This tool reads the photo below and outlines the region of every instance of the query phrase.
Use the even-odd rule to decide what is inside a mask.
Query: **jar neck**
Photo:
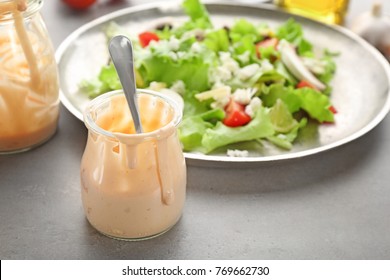
[[[165,97],[159,93],[144,89],[137,89],[137,93],[141,93],[144,96],[151,98],[157,98],[171,108],[172,108],[173,112],[172,116],[168,123],[151,132],[136,134],[131,134],[115,133],[105,130],[98,125],[96,121],[97,121],[99,114],[105,111],[111,101],[111,98],[116,96],[123,95],[123,90],[119,90],[104,94],[91,101],[84,112],[84,122],[92,135],[97,135],[104,136],[106,139],[111,140],[115,139],[124,144],[135,144],[154,139],[158,140],[166,138],[172,134],[182,118],[181,110],[175,102]]]
[[[24,18],[28,18],[39,12],[43,4],[43,0],[0,0],[0,22],[13,21],[14,19],[14,13],[17,12],[23,13],[22,14]]]

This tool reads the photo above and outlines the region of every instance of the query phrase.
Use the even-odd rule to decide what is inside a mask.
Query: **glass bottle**
[[[274,3],[290,12],[298,14],[304,16],[330,24],[341,24],[344,22],[344,18],[347,11],[349,0],[315,0],[317,1],[309,0],[274,0]]]
[[[57,68],[52,45],[44,23],[40,14],[40,10],[43,4],[43,0],[0,0],[0,153],[11,153],[30,149],[48,140],[56,132],[59,112],[59,90]]]
[[[186,189],[186,165],[177,133],[177,126],[181,120],[181,108],[173,101],[155,92],[144,90],[138,90],[138,100],[141,119],[143,127],[143,133],[136,135],[131,116],[122,90],[102,95],[90,102],[84,114],[84,120],[88,130],[88,138],[81,164],[81,172],[82,198],[85,214],[91,225],[100,232],[110,237],[129,240],[143,239],[153,237],[170,229],[180,219],[184,204]]]

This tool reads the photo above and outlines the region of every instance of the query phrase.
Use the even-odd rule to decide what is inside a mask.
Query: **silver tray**
[[[214,164],[221,165],[235,163],[255,163],[276,161],[303,157],[325,151],[340,146],[360,137],[375,127],[386,115],[390,108],[390,68],[387,62],[377,50],[353,33],[341,27],[325,25],[318,22],[301,17],[292,15],[265,5],[252,6],[243,4],[235,4],[223,2],[211,2],[206,5],[215,26],[231,25],[237,18],[246,18],[253,22],[266,22],[272,27],[276,27],[292,17],[304,26],[305,37],[314,44],[315,50],[321,51],[326,48],[342,53],[336,59],[337,69],[336,74],[332,82],[333,90],[331,99],[338,112],[335,116],[335,124],[323,125],[313,129],[297,140],[292,150],[287,151],[265,146],[260,153],[249,153],[249,157],[228,157],[221,153],[206,155],[194,153],[185,153],[185,157],[192,162],[203,164]],[[96,19],[81,27],[64,40],[57,50],[56,57],[58,63],[60,78],[60,98],[65,107],[80,120],[82,120],[82,111],[89,99],[78,90],[78,85],[81,80],[96,76],[109,57],[106,40],[101,28],[110,21],[114,21],[136,34],[150,26],[157,19],[165,17],[173,17],[178,21],[187,20],[178,3],[165,3],[161,4],[155,3],[123,9]],[[245,149],[246,143],[236,146],[235,148]]]

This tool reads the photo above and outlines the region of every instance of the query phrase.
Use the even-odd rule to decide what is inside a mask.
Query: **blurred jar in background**
[[[346,13],[347,12],[349,0],[274,0],[274,3],[280,7],[283,8],[289,12],[297,14],[330,24],[342,24]]]
[[[52,45],[44,23],[39,12],[43,4],[43,0],[0,0],[0,154],[28,150],[48,140],[56,132],[59,112],[59,90],[57,68]]]

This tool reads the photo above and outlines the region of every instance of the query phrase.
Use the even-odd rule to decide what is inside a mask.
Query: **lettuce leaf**
[[[322,94],[315,90],[310,88],[300,88],[302,89],[297,89],[293,92],[300,97],[301,101],[301,108],[309,114],[311,118],[315,119],[320,122],[334,122],[334,114],[328,109],[331,105],[329,98],[326,95]]]
[[[325,50],[324,53],[322,60],[322,61],[326,62],[325,70],[324,73],[318,76],[319,79],[326,84],[328,84],[331,80],[333,77],[336,70],[336,66],[335,62],[333,58],[336,54],[330,53],[329,51]]]
[[[275,145],[286,150],[290,150],[293,146],[293,142],[294,142],[298,135],[299,130],[307,125],[307,120],[308,119],[304,118],[299,122],[297,123],[293,129],[292,129],[287,133],[283,134],[281,133],[267,137],[266,139]]]
[[[235,22],[235,24],[231,27],[230,31],[230,35],[233,42],[235,42],[240,41],[240,37],[250,34],[255,36],[255,41],[260,36],[255,26],[250,22],[245,19],[240,19]]]
[[[139,69],[140,74],[145,80],[148,83],[155,81],[163,82],[170,86],[177,80],[182,80],[190,91],[191,90],[203,91],[208,89],[208,69],[209,65],[204,62],[201,57],[195,57],[186,60],[174,61],[170,57],[151,56],[142,61],[141,67]]]
[[[312,44],[306,40],[303,36],[303,33],[302,26],[298,23],[292,18],[290,18],[290,19],[278,28],[276,32],[276,35],[279,40],[284,39],[297,46],[299,55],[303,55],[308,52],[312,52]]]
[[[240,55],[248,51],[252,60],[256,60],[256,51],[255,44],[263,38],[257,28],[250,22],[245,19],[238,19],[230,29],[229,36],[232,42],[233,48],[233,56]]]
[[[183,7],[186,13],[191,19],[193,21],[197,21],[201,20],[203,22],[208,24],[209,26],[207,27],[212,27],[212,24],[207,10],[203,4],[198,0],[184,0],[183,5]]]
[[[265,106],[270,107],[274,106],[274,105],[279,98],[285,103],[291,113],[296,112],[301,109],[307,112],[310,116],[312,118],[320,122],[334,122],[334,114],[328,109],[331,105],[329,97],[315,90],[310,88],[306,88],[294,89],[290,87],[286,87],[281,84],[274,84],[268,87],[263,87],[262,91],[263,95],[261,97]]]
[[[218,30],[207,33],[204,41],[203,42],[207,47],[209,49],[215,52],[221,52],[219,51],[227,52],[229,49],[229,38],[226,30],[224,29],[218,29]]]
[[[273,46],[268,46],[270,47],[260,47],[256,50],[259,52],[260,56],[262,59],[275,60],[279,58],[280,56],[279,50],[278,52]]]
[[[102,67],[98,76],[99,77],[89,80],[83,80],[80,84],[80,89],[87,94],[90,98],[94,98],[103,93],[114,90],[120,89],[122,88],[121,84],[117,75],[116,69],[112,63]]]
[[[207,128],[202,138],[201,144],[205,148],[205,152],[208,153],[214,150],[219,147],[225,146],[229,144],[239,142],[253,140],[270,136],[272,136],[275,132],[272,124],[265,108],[261,107],[259,111],[257,111],[255,117],[247,125],[240,127],[231,127],[225,126],[222,122],[218,122],[214,128]]]
[[[209,89],[208,74],[208,70],[211,65],[215,64],[216,59],[216,53],[204,47],[198,52],[189,51],[195,38],[190,38],[185,40],[169,39],[172,40],[176,40],[175,44],[179,44],[177,49],[172,49],[172,42],[166,41],[150,46],[147,51],[137,55],[136,65],[137,69],[147,85],[148,83],[155,81],[163,82],[170,86],[178,80],[183,81],[189,91],[203,91]]]
[[[278,99],[273,107],[270,109],[269,114],[271,121],[275,131],[281,133],[286,133],[290,131],[296,126],[298,122],[294,118],[286,104],[280,99]]]
[[[206,30],[207,29],[211,29],[213,26],[207,10],[203,4],[198,0],[184,0],[182,6],[186,14],[191,18],[187,21],[177,28],[171,29],[166,28],[162,30],[154,31],[163,39],[167,39],[173,36],[180,38],[184,33],[198,29]]]
[[[268,87],[263,87],[262,92],[263,93],[262,97],[263,103],[266,107],[273,107],[278,99],[283,101],[287,107],[290,113],[297,112],[301,107],[302,102],[300,96],[294,93],[294,89],[290,87],[286,87],[281,84],[273,84]]]
[[[240,40],[236,42],[233,43],[233,55],[235,56],[240,55],[246,52],[249,52],[251,58],[252,57],[253,58],[256,54],[255,41],[256,43],[256,36],[252,34],[248,34],[240,36]]]
[[[203,151],[202,142],[203,135],[205,134],[207,129],[211,128],[215,125],[213,123],[224,118],[225,114],[223,110],[219,109],[214,109],[198,115],[190,117],[184,119],[180,125],[179,130],[179,138],[183,146],[183,151]]]
[[[205,113],[206,112],[210,110],[210,104],[212,101],[208,102],[202,101],[204,102],[200,102],[196,97],[195,99],[195,94],[199,92],[195,91],[189,91],[187,90],[184,95],[183,97],[184,101],[184,105],[183,118],[188,118],[186,117],[194,116]]]

